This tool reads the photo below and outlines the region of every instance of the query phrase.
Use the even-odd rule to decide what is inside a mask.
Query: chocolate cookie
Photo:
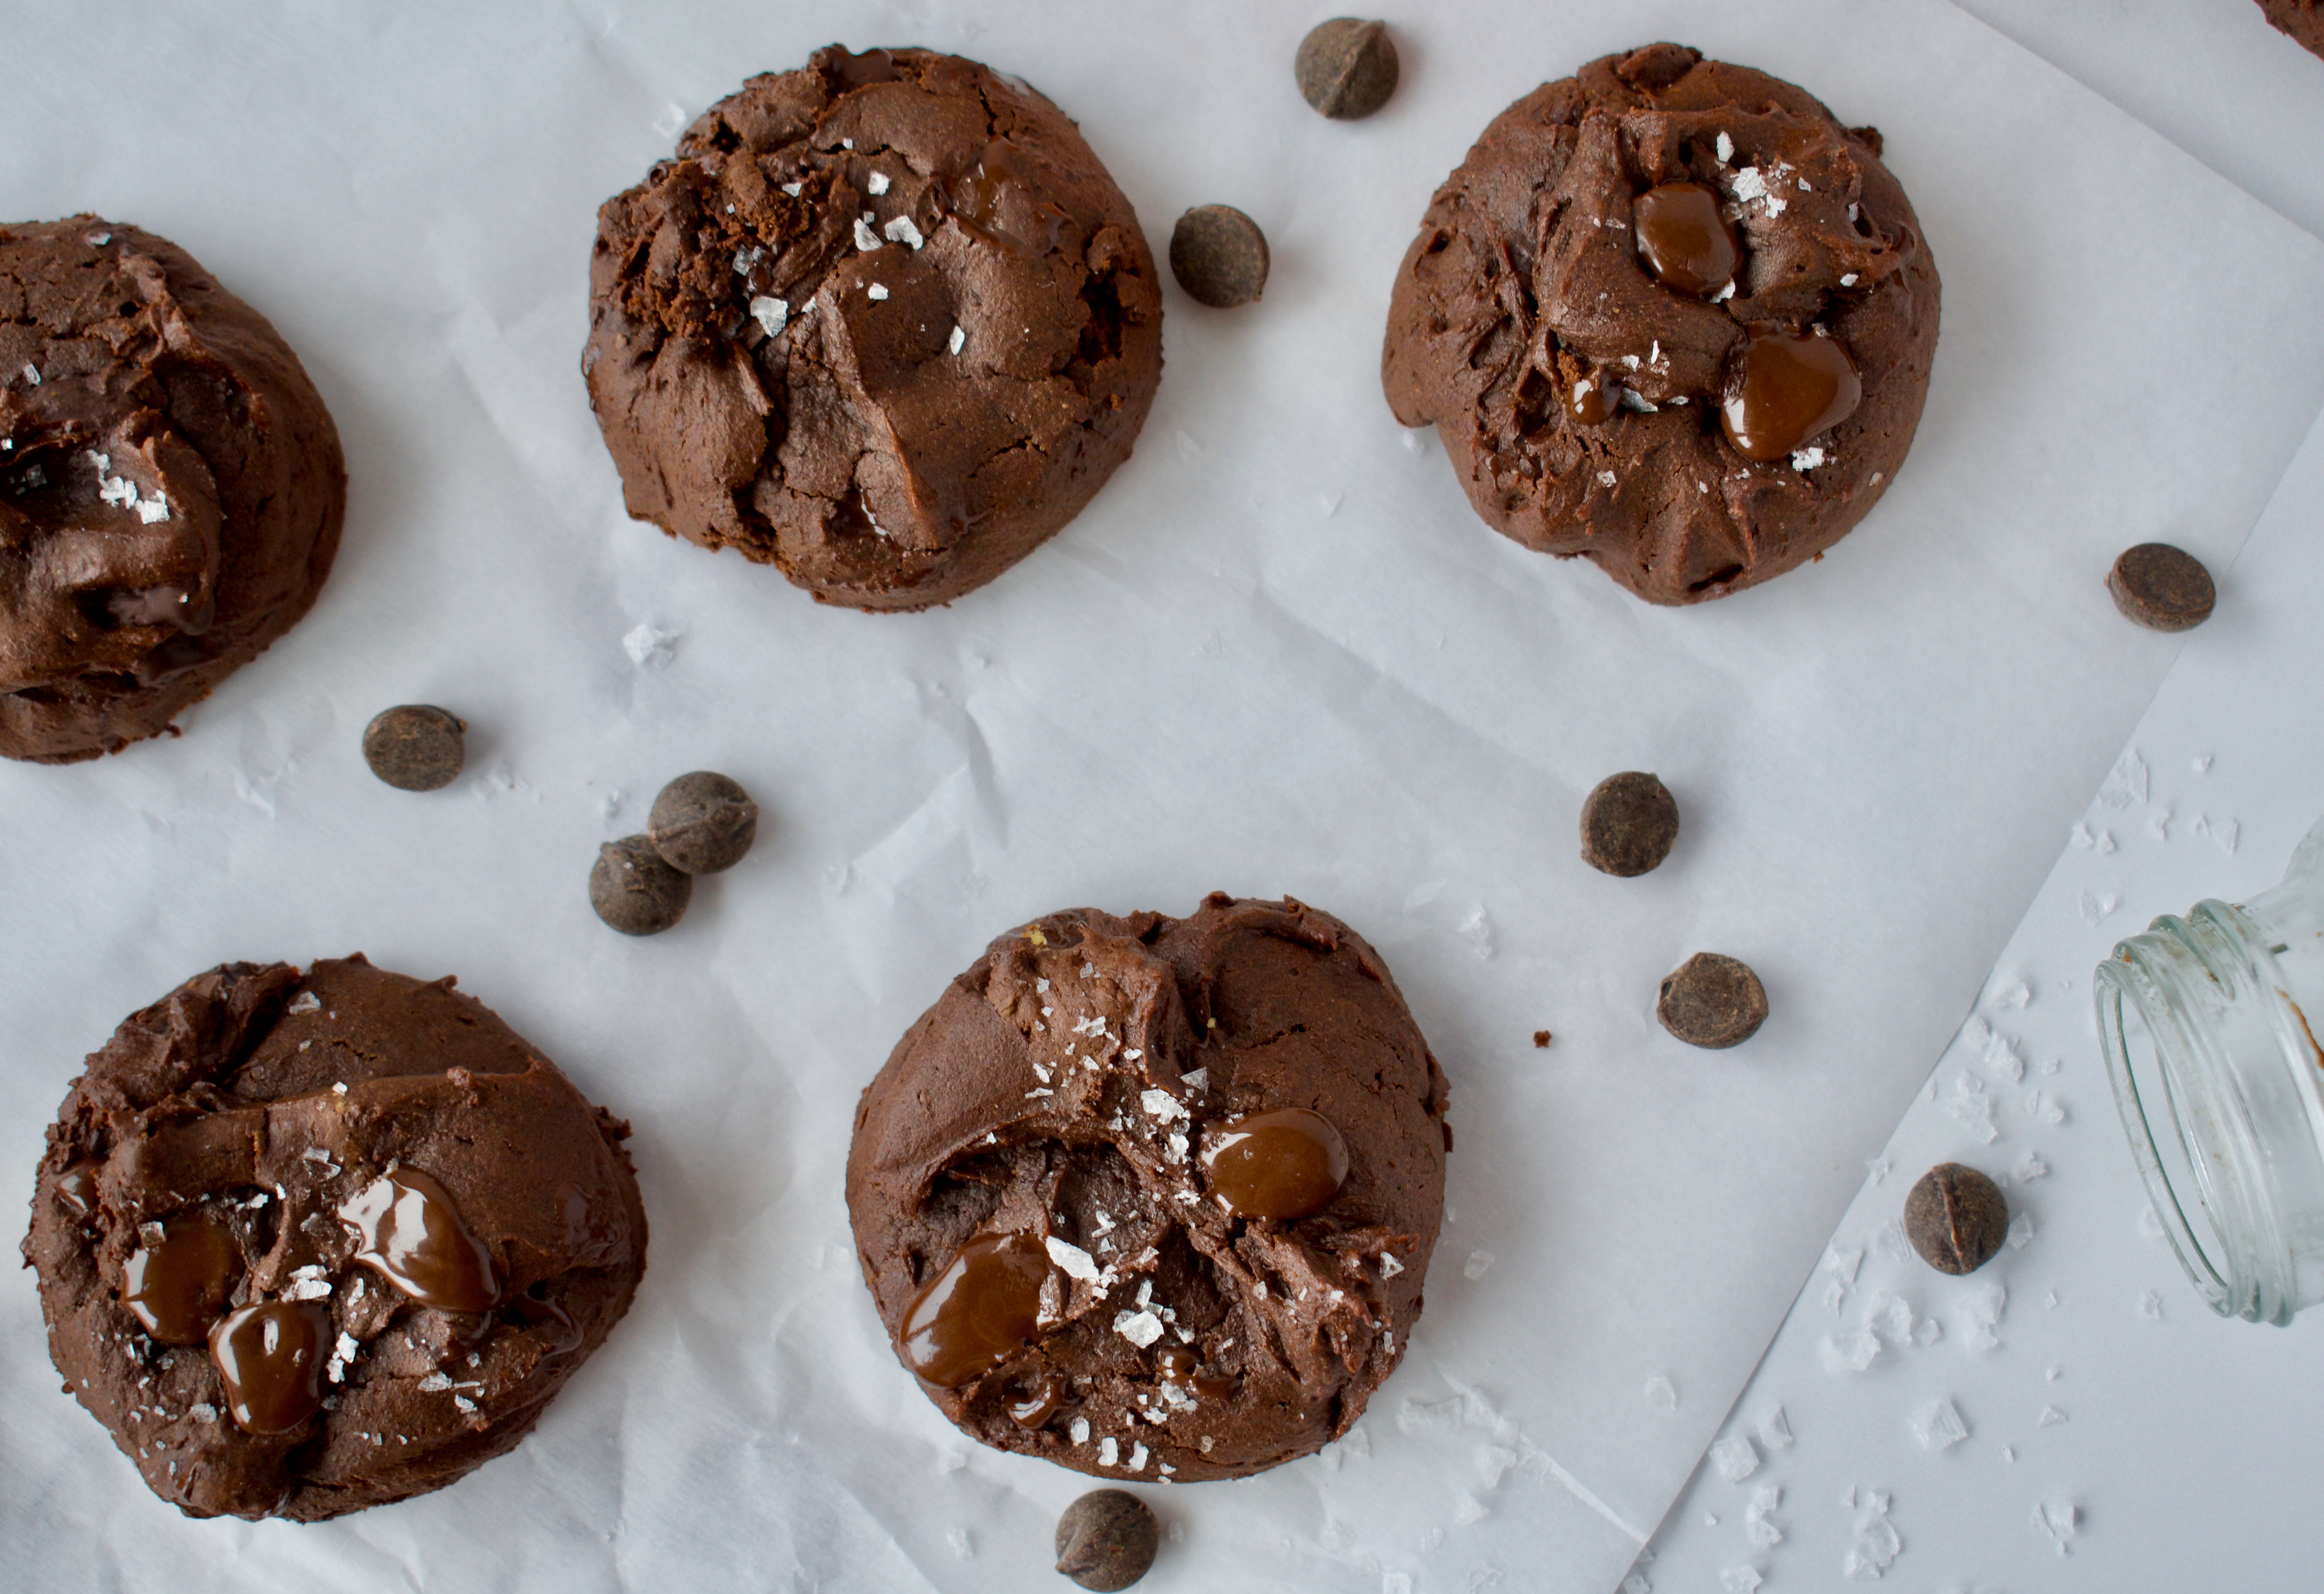
[[[820,600],[863,609],[917,610],[958,598],[1018,561],[1076,514],[1130,453],[1159,382],[1161,310],[1155,265],[1132,209],[1070,120],[1031,88],[962,59],[914,49],[853,55],[834,45],[801,70],[760,76],[704,115],[644,182],[604,205],[591,267],[593,326],[582,368],[632,514],[707,547],[771,563]]]
[[[2268,20],[2274,27],[2315,54],[2324,57],[2324,0],[2258,0],[2258,4]]]
[[[1672,43],[1592,61],[1575,78],[1544,86],[1500,115],[1434,198],[1396,281],[1383,355],[1384,388],[1398,420],[1435,425],[1480,517],[1527,548],[1592,560],[1636,594],[1660,604],[1699,602],[1762,582],[1821,553],[1863,519],[1905,457],[1924,400],[1939,323],[1940,281],[1909,202],[1882,163],[1877,131],[1842,127],[1822,105],[1793,85]]]
[[[619,1121],[590,1104],[556,1067],[447,978],[429,984],[375,969],[358,956],[310,968],[231,963],[199,976],[125,1021],[71,1087],[40,1165],[24,1257],[36,1272],[53,1359],[69,1391],[108,1428],[155,1492],[189,1515],[318,1520],[440,1488],[514,1446],[628,1307],[644,1267],[646,1221]]]
[[[261,314],[223,289],[181,248],[134,227],[82,215],[62,222],[0,226],[0,756],[51,763],[90,759],[153,734],[290,627],[310,606],[337,549],[345,511],[346,477],[334,422],[296,356]]]
[[[900,1358],[946,1416],[982,1442],[1102,1477],[1194,1479],[1248,1475],[1308,1453],[1346,1432],[1405,1351],[1442,1219],[1449,1087],[1379,954],[1344,924],[1296,902],[1240,901],[1215,893],[1186,919],[1066,909],[999,938],[908,1031],[861,1100],[845,1189],[863,1274]]]

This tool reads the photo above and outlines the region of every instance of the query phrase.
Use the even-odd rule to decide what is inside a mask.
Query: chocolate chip
[[[705,770],[692,772],[670,781],[657,797],[650,813],[648,833],[656,850],[668,863],[689,875],[713,874],[732,867],[746,854],[754,842],[760,809],[741,785],[724,774]]]
[[[1121,1489],[1107,1488],[1088,1492],[1074,1502],[1061,1516],[1056,1534],[1056,1570],[1084,1589],[1103,1591],[1124,1589],[1138,1581],[1151,1566],[1158,1547],[1159,1525],[1152,1512],[1138,1497]]]
[[[1615,774],[1599,784],[1584,800],[1581,822],[1583,861],[1603,872],[1619,877],[1635,877],[1655,869],[1666,859],[1679,832],[1679,812],[1674,797],[1655,775],[1637,770]]]
[[[590,876],[589,893],[592,906],[604,922],[622,934],[636,935],[654,935],[679,922],[690,898],[694,879],[664,861],[648,835],[638,834],[604,843]]]
[[[2107,584],[2119,611],[2136,624],[2159,631],[2174,632],[2190,629],[2210,617],[2216,600],[2214,580],[2200,561],[2172,544],[2147,543],[2130,548],[2116,559]]]
[[[2009,1216],[2005,1198],[1994,1181],[1980,1171],[1954,1162],[1935,1166],[1911,1187],[1904,1205],[1904,1231],[1913,1247],[1932,1267],[1950,1275],[1966,1275],[1982,1266],[1998,1251],[2007,1233]]]
[[[1232,308],[1260,299],[1271,263],[1266,239],[1256,223],[1244,213],[1224,205],[1208,205],[1187,210],[1176,223],[1169,246],[1169,261],[1174,276],[1185,292],[1198,302],[1213,308]]]
[[[1397,53],[1381,22],[1342,17],[1320,23],[1301,41],[1295,67],[1299,91],[1309,105],[1329,118],[1347,120],[1362,119],[1379,110],[1392,95],[1400,78]]]
[[[364,757],[374,773],[385,784],[405,790],[426,791],[440,788],[457,778],[464,765],[466,722],[442,708],[423,705],[403,705],[380,713],[365,728],[362,742]]]
[[[1662,982],[1656,1010],[1659,1020],[1671,1034],[1688,1044],[1709,1049],[1723,1049],[1746,1042],[1762,1025],[1768,1014],[1766,996],[1758,977],[1746,963],[1720,954],[1697,953]]]

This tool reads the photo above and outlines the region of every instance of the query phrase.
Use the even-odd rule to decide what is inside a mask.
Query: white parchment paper
[[[839,1185],[852,1104],[899,1033],[997,931],[1064,903],[1185,911],[1210,889],[1299,895],[1354,922],[1386,953],[1454,1084],[1451,1210],[1413,1354],[1348,1443],[1252,1481],[1148,1492],[1177,1534],[1151,1588],[1609,1589],[1688,1475],[1861,1179],[2176,650],[2115,616],[2099,583],[2121,546],[2163,536],[2224,567],[2324,399],[2324,247],[1969,17],[1933,0],[1391,7],[1406,82],[1372,121],[1327,124],[1292,91],[1291,51],[1325,8],[1184,4],[1159,16],[1121,6],[918,2],[801,5],[409,5],[14,7],[0,118],[0,213],[101,212],[172,236],[277,321],[333,405],[355,481],[346,548],[313,616],[184,721],[185,736],[72,769],[0,767],[0,1166],[24,1180],[67,1081],[123,1015],[216,961],[367,953],[389,968],[459,978],[635,1126],[653,1247],[640,1304],[520,1451],[442,1494],[319,1527],[187,1522],[157,1504],[50,1372],[30,1276],[0,1285],[0,1531],[25,1577],[53,1587],[272,1589],[1042,1587],[1053,1517],[1083,1478],[974,1447],[944,1424],[891,1359],[854,1268]],[[1185,207],[1235,203],[1268,229],[1276,273],[1260,307],[1208,313],[1169,290],[1164,388],[1135,457],[1074,525],[1001,582],[938,614],[893,618],[819,610],[774,575],[626,521],[576,374],[594,213],[718,95],[831,39],[955,48],[1028,78],[1079,119],[1160,246]],[[1482,529],[1432,438],[1395,427],[1375,375],[1390,276],[1431,190],[1503,104],[1595,55],[1663,36],[1777,72],[1883,131],[1944,273],[1945,326],[1920,441],[1878,512],[1819,564],[1707,608],[1661,612]],[[769,808],[760,849],[659,939],[624,941],[588,915],[583,884],[597,842],[634,829],[662,779],[706,765],[740,777]],[[1622,768],[1658,769],[1687,816],[1671,861],[1631,882],[1596,876],[1575,857],[1580,797]],[[1753,963],[1775,1016],[1738,1052],[1691,1052],[1652,1022],[1657,980],[1704,947]],[[378,786],[355,752],[370,714],[418,699],[471,720],[471,773],[429,797]]]

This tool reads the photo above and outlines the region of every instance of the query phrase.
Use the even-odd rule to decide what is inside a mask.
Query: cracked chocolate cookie
[[[1133,211],[1071,121],[1040,95],[973,61],[917,49],[851,53],[833,46],[799,70],[759,76],[705,114],[646,180],[603,206],[592,263],[592,329],[582,368],[632,515],[698,543],[772,564],[819,600],[863,609],[915,610],[951,601],[993,578],[1071,521],[1129,455],[1159,382],[1161,309],[1154,263]]]
[[[155,734],[302,617],[330,569],[344,521],[346,485],[339,440],[327,410],[292,352],[261,314],[226,290],[181,248],[132,226],[83,216],[55,223],[0,226],[0,756],[49,763],[90,759]]]
[[[1924,401],[1939,324],[1940,280],[1911,205],[1883,164],[1877,131],[1843,127],[1821,103],[1793,85],[1672,43],[1593,60],[1574,78],[1545,85],[1501,113],[1434,198],[1396,281],[1382,358],[1390,408],[1406,426],[1434,424],[1480,517],[1529,548],[1591,559],[1640,598],[1667,605],[1712,599],[1777,576],[1828,549],[1877,502],[1907,453]]]
[[[1379,954],[1343,923],[1298,903],[1240,901],[1218,893],[1185,918],[1066,909],[999,938],[909,1030],[861,1100],[845,1188],[862,1271],[900,1359],[946,1416],[982,1442],[1105,1478],[1187,1480],[1249,1475],[1309,1453],[1346,1432],[1401,1357],[1416,1318],[1443,1207],[1449,1087]]]
[[[36,1273],[53,1359],[70,1392],[109,1430],[155,1493],[189,1515],[318,1520],[438,1488],[514,1446],[628,1307],[643,1270],[647,1227],[621,1123],[588,1102],[554,1065],[447,978],[429,984],[376,969],[358,956],[312,966],[228,964],[199,976],[125,1021],[72,1086],[40,1163],[24,1258]]]
[[[2271,24],[2313,53],[2324,57],[2324,0],[2257,0],[2260,7]]]

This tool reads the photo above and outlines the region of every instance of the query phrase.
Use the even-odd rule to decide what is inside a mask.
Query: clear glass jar
[[[2154,1210],[2196,1289],[2221,1314],[2282,1324],[2324,1296],[2324,1054],[2310,1016],[2324,1025],[2324,820],[2299,845],[2283,882],[2241,906],[2205,899],[2182,918],[2165,915],[2143,934],[2125,940],[2098,970],[2095,988],[2101,1039],[2119,1110]]]

